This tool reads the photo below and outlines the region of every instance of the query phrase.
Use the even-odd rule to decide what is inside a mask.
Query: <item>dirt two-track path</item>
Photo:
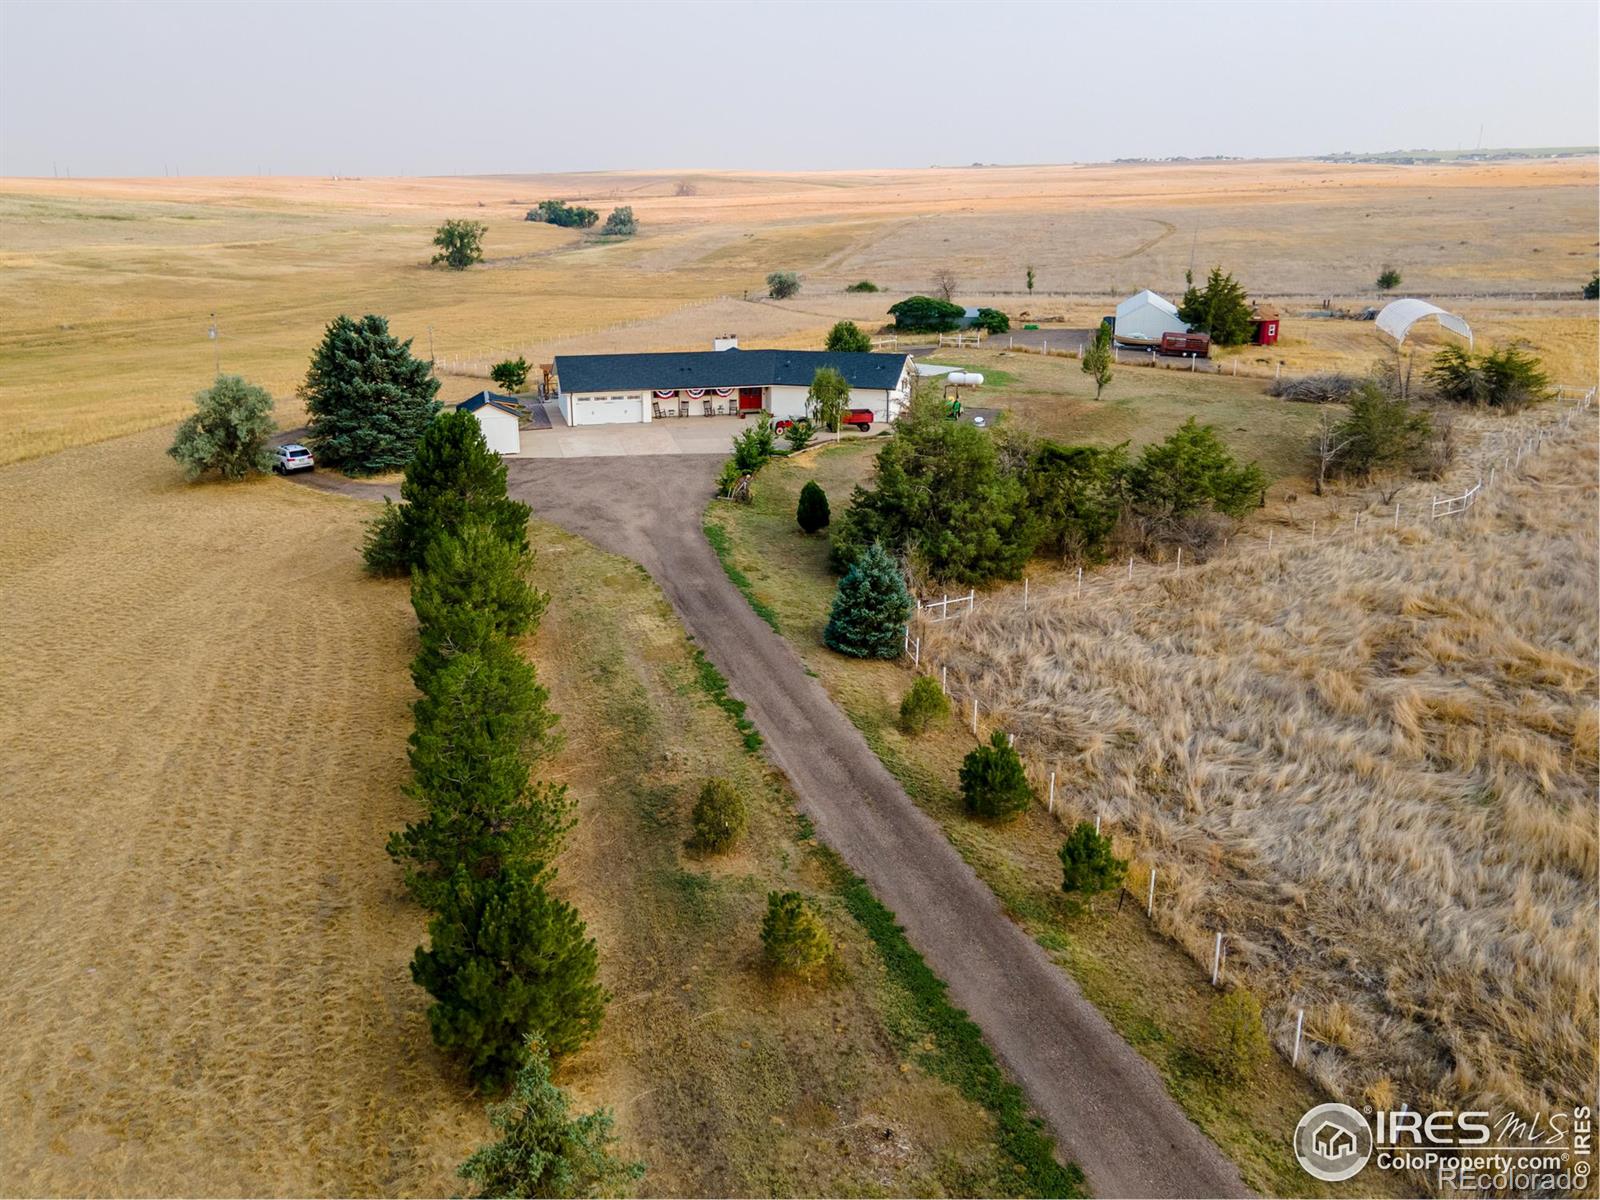
[[[729,581],[702,531],[702,517],[721,458],[682,456],[510,460],[510,490],[539,516],[642,565],[661,586],[688,630],[743,702],[817,832],[897,916],[910,940],[982,1030],[988,1042],[1100,1197],[1223,1197],[1249,1194],[1236,1168],[1174,1103],[1154,1069],[1131,1048],[1026,933],[1017,927],[932,820],[916,806],[789,646],[760,619]],[[369,495],[374,491],[319,474],[310,484]]]

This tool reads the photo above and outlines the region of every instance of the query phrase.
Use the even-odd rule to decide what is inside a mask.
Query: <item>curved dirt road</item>
[[[702,514],[721,457],[680,456],[509,461],[510,490],[540,516],[644,566],[663,589],[697,643],[728,679],[817,830],[903,924],[910,940],[982,1030],[991,1046],[1099,1196],[1216,1197],[1249,1194],[1236,1168],[1178,1108],[1153,1068],[1127,1044],[1030,937],[1008,919],[994,896],[953,849],[938,826],[913,803],[790,647],[759,618],[729,581],[702,532]],[[307,481],[331,489],[373,496],[381,490],[325,477]]]

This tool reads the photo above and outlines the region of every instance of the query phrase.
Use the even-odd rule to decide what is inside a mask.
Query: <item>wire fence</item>
[[[1007,730],[1008,742],[1017,750],[1044,813],[1058,823],[1063,835],[1082,821],[1092,821],[1096,832],[1112,838],[1114,852],[1127,859],[1128,870],[1116,901],[1118,911],[1132,898],[1155,928],[1178,943],[1208,972],[1213,988],[1227,988],[1230,933],[1222,913],[1200,914],[1196,923],[1208,933],[1203,947],[1186,938],[1182,921],[1195,919],[1178,910],[1181,859],[1164,860],[1140,829],[1121,828],[1097,806],[1091,810],[1058,784],[1056,760],[1035,757]],[[1513,426],[1487,432],[1471,464],[1477,479],[1460,493],[1387,509],[1380,515],[1360,511],[1339,528],[1312,528],[1302,536],[1255,541],[1191,570],[1236,564],[1247,554],[1279,554],[1344,538],[1374,536],[1403,527],[1426,527],[1470,511],[1482,496],[1553,440],[1565,434],[1595,405],[1596,389],[1559,388],[1560,410],[1535,414]],[[1184,569],[1181,554],[1173,564],[1134,563],[1098,571],[1087,577],[1082,569],[1065,584],[1033,589],[1025,578],[1020,594],[1013,590],[998,596],[967,595],[920,602],[906,632],[906,655],[915,671],[936,677],[965,728],[980,745],[985,739],[984,699],[975,680],[951,677],[950,664],[936,662],[936,650],[923,641],[932,626],[964,618],[981,607],[1026,612],[1035,607],[1090,601],[1162,578],[1181,578]],[[1298,1001],[1268,1013],[1272,1041],[1295,1068],[1310,1067],[1310,1056],[1304,1052],[1305,1008]],[[989,727],[1004,730],[1004,712],[990,712]]]

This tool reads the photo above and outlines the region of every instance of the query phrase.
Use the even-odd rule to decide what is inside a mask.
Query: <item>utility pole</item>
[[[430,359],[430,366],[435,362],[433,334],[433,328],[430,323],[427,328],[428,332]]]
[[[215,313],[211,312],[211,322],[208,328],[208,338],[214,342],[214,352],[215,374],[220,379],[220,332]]]

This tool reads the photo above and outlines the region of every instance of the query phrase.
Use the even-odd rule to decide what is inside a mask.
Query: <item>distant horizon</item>
[[[0,174],[0,179],[111,181],[158,179],[239,179],[262,178],[354,180],[369,179],[508,179],[615,174],[668,175],[697,173],[710,174],[815,175],[892,171],[1027,169],[1075,167],[1202,164],[1224,162],[1324,162],[1341,157],[1359,160],[1396,155],[1445,155],[1496,156],[1519,155],[1534,159],[1575,158],[1600,155],[1600,145],[1538,145],[1448,149],[1421,147],[1275,155],[1177,155],[1067,161],[932,163],[919,166],[885,164],[868,166],[795,168],[681,165],[677,166],[606,166],[543,171],[497,170],[462,172],[389,173],[263,172],[193,173],[174,171],[161,174]]]
[[[1129,159],[1310,159],[1372,146],[1600,146],[1600,10],[1582,0],[1368,3],[1129,0],[1112,7],[994,0],[979,14],[962,0],[781,3],[618,0],[521,4],[474,0],[302,0],[201,6],[176,0],[8,0],[0,6],[0,175],[20,178],[295,177],[468,177],[509,172],[579,173],[622,162],[631,170],[831,171],[917,168],[930,164],[1075,165]]]

